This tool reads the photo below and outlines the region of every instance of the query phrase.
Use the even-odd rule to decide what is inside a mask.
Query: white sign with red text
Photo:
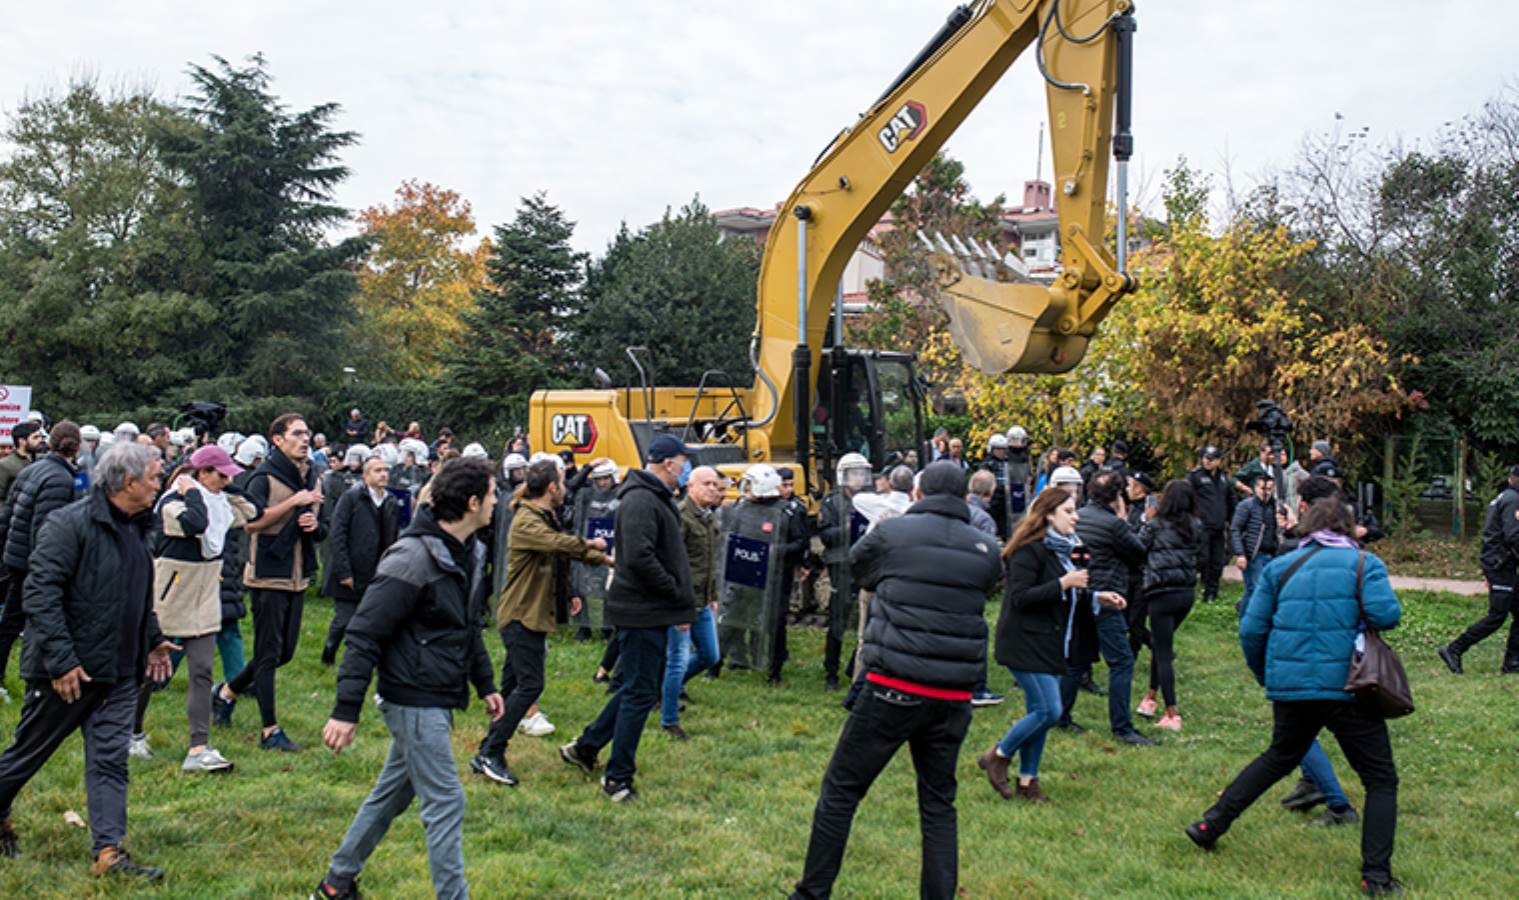
[[[8,433],[17,425],[26,420],[29,412],[32,389],[30,386],[10,385],[0,384],[0,432]]]

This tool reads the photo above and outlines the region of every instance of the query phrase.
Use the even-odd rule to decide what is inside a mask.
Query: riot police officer
[[[607,542],[609,552],[613,548],[618,468],[611,460],[601,460],[590,468],[588,483],[576,490],[573,499],[573,526],[578,537],[588,540],[600,538]],[[575,636],[577,640],[589,640],[594,622],[604,640],[610,638],[613,630],[605,617],[606,569],[574,560],[570,575],[571,606],[579,605],[581,611],[575,618],[578,628]]]
[[[830,692],[840,689],[839,670],[844,635],[853,631],[858,613],[857,590],[853,589],[849,563],[849,549],[866,532],[867,522],[853,507],[853,497],[870,490],[872,471],[869,461],[860,453],[847,453],[838,461],[835,473],[835,490],[826,498],[821,510],[818,535],[824,547],[824,559],[830,577],[829,631],[825,641],[825,686]]]
[[[782,683],[782,667],[787,656],[785,622],[793,573],[806,542],[806,534],[794,520],[788,503],[781,497],[781,475],[772,467],[758,463],[746,471],[747,493],[724,518],[723,554],[718,616],[721,651],[724,657],[752,668],[766,666],[770,685]]]

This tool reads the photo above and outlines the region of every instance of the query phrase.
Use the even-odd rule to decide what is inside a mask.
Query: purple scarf
[[[1358,545],[1354,539],[1339,533],[1327,530],[1321,530],[1310,534],[1308,539],[1324,547],[1332,548],[1358,549]]]

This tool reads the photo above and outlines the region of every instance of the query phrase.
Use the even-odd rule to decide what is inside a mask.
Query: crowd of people
[[[356,408],[333,445],[295,413],[278,416],[263,435],[80,427],[71,422],[20,424],[0,446],[0,549],[5,567],[0,666],[20,634],[25,700],[13,743],[0,757],[0,856],[20,852],[9,810],[17,794],[70,733],[83,729],[95,871],[157,880],[163,873],[124,851],[128,759],[153,755],[142,722],[151,699],[188,660],[186,773],[226,773],[235,763],[211,744],[212,726],[232,726],[239,699],[251,695],[258,709],[260,749],[291,754],[303,748],[278,722],[278,671],[296,657],[308,588],[332,599],[334,614],[319,654],[336,669],[336,701],[320,739],[336,753],[350,744],[371,698],[394,738],[384,767],[312,896],[358,897],[357,878],[393,819],[418,800],[437,895],[467,896],[461,833],[466,800],[449,741],[453,712],[481,697],[492,722],[468,769],[494,785],[521,785],[507,758],[513,737],[554,732],[543,709],[550,632],[568,626],[577,640],[607,643],[596,675],[610,693],[602,712],[558,751],[616,803],[637,798],[638,747],[655,706],[664,736],[691,739],[680,718],[690,680],[752,670],[774,686],[787,675],[787,631],[817,603],[827,611],[822,687],[841,691],[849,715],[823,779],[797,897],[827,897],[839,872],[854,809],[900,746],[911,746],[923,822],[923,896],[953,897],[957,883],[955,769],[973,709],[1003,702],[988,686],[990,660],[1009,671],[1026,708],[976,761],[993,791],[1009,801],[1052,802],[1038,780],[1049,730],[1085,731],[1072,715],[1081,691],[1106,697],[1109,732],[1118,743],[1147,748],[1183,728],[1175,638],[1197,599],[1213,603],[1226,560],[1241,568],[1246,586],[1237,610],[1246,665],[1274,704],[1272,743],[1185,833],[1210,850],[1250,804],[1296,766],[1302,777],[1282,804],[1297,811],[1327,806],[1318,825],[1363,824],[1362,887],[1370,894],[1397,892],[1391,869],[1398,778],[1385,723],[1344,689],[1359,633],[1396,627],[1401,612],[1384,564],[1361,547],[1379,535],[1374,521],[1357,521],[1328,445],[1318,441],[1305,468],[1270,445],[1231,477],[1216,446],[1201,448],[1196,469],[1164,484],[1131,466],[1124,442],[1092,450],[1083,466],[1069,449],[1033,456],[1023,428],[993,435],[980,462],[966,460],[963,441],[936,433],[921,472],[904,465],[877,471],[858,453],[838,459],[826,494],[808,504],[790,468],[750,464],[735,483],[669,433],[648,440],[641,467],[532,451],[520,435],[493,460],[480,443],[457,449],[447,428],[427,442],[419,425],[370,427]],[[1519,551],[1519,465],[1484,526],[1482,561],[1492,589],[1489,615],[1440,654],[1456,673],[1463,653],[1510,615]],[[1327,727],[1367,788],[1364,813],[1351,807],[1316,736]],[[1132,703],[1135,661],[1148,650],[1148,691]],[[1503,671],[1519,671],[1519,618],[1515,618]],[[498,678],[483,630],[491,623],[504,651]],[[253,657],[245,660],[241,622],[252,609]],[[996,628],[987,630],[984,605],[1001,588]],[[1098,659],[1108,668],[1105,688],[1092,677]]]

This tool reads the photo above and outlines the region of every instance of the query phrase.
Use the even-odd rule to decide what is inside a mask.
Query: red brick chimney
[[[1031,180],[1024,183],[1024,191],[1023,211],[1027,212],[1039,209],[1047,210],[1052,209],[1051,200],[1051,184],[1042,180]]]

